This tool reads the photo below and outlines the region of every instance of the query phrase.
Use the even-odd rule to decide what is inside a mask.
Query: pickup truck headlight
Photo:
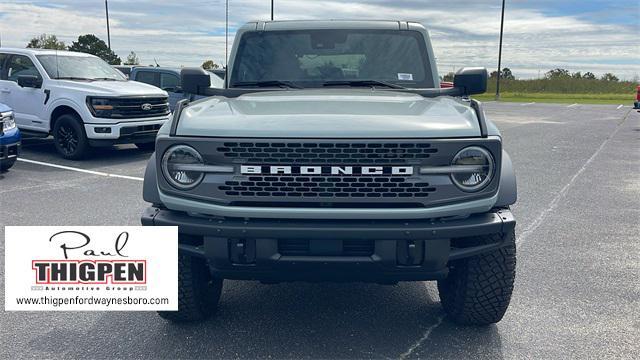
[[[202,167],[204,163],[202,156],[192,147],[184,145],[177,145],[171,147],[164,152],[161,163],[162,172],[166,180],[174,187],[181,190],[186,190],[194,188],[201,182],[204,177],[204,172],[200,171],[193,171],[194,168]]]
[[[2,122],[3,131],[8,131],[13,129],[17,126],[16,125],[14,117],[13,112],[7,112],[9,113],[4,113],[0,114],[0,119]]]
[[[481,147],[475,146],[471,146],[463,149],[456,154],[452,162],[452,167],[456,170],[451,172],[451,179],[458,187],[464,191],[474,192],[480,190],[490,182],[494,174],[495,164],[492,156],[489,151]]]
[[[94,115],[98,117],[110,117],[111,113],[114,108],[113,104],[111,104],[111,100],[107,98],[99,98],[87,97],[87,104],[89,108]]]

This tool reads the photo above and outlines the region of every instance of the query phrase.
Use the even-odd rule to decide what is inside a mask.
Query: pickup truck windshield
[[[301,87],[354,86],[425,88],[433,88],[434,84],[427,54],[425,40],[419,32],[412,31],[345,29],[333,30],[312,30],[249,32],[241,37],[230,81],[230,87],[263,87],[278,82]]]
[[[38,59],[45,69],[50,78],[55,79],[84,80],[119,80],[123,81],[127,79],[123,75],[101,59],[94,57],[85,56],[45,55],[37,55]]]

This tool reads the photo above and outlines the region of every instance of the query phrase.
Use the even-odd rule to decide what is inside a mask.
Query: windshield
[[[241,37],[230,81],[230,87],[242,87],[277,81],[304,87],[320,87],[332,85],[363,85],[372,86],[389,84],[410,88],[430,88],[434,86],[424,39],[419,32],[413,31],[332,29],[322,30],[250,32]]]
[[[45,69],[47,73],[52,79],[61,78],[66,79],[89,80],[127,80],[124,76],[100,58],[86,56],[44,55],[37,55],[38,59]]]

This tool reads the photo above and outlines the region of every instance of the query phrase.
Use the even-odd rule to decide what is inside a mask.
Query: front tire
[[[0,161],[0,172],[4,172],[10,169],[15,163],[16,159],[15,158],[11,158],[13,159],[2,161]]]
[[[178,311],[159,311],[158,313],[161,317],[174,322],[183,322],[205,320],[215,313],[220,298],[223,285],[223,280],[212,277],[205,261],[191,256],[179,254],[178,263]]]
[[[463,241],[466,246],[494,243],[501,241],[505,241],[507,245],[494,251],[457,261],[450,264],[450,272],[446,279],[438,281],[438,288],[442,305],[445,311],[454,322],[465,325],[486,325],[499,322],[504,315],[509,305],[514,285],[516,266],[516,256],[515,231],[509,233],[460,239],[456,241]]]
[[[77,160],[85,158],[90,153],[90,146],[81,119],[77,116],[73,114],[64,114],[57,119],[54,125],[53,134],[55,146],[58,152],[66,159]]]

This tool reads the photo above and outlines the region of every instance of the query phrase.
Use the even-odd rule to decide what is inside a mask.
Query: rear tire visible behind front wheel
[[[90,153],[90,147],[84,128],[82,121],[77,115],[71,114],[64,114],[56,119],[53,129],[53,134],[55,146],[60,155],[67,159],[76,160],[85,158]]]
[[[485,325],[495,323],[501,320],[509,306],[515,278],[516,264],[516,256],[515,233],[512,231],[508,233],[461,239],[456,239],[464,242],[466,246],[488,244],[506,240],[507,245],[497,250],[465,259],[459,260],[450,264],[450,272],[446,279],[438,281],[438,287],[442,305],[445,311],[453,321],[466,325]]]
[[[205,261],[201,259],[185,255],[180,254],[178,261],[178,311],[159,311],[158,314],[165,319],[175,322],[182,322],[204,320],[216,312],[223,285],[223,280],[212,277]]]

